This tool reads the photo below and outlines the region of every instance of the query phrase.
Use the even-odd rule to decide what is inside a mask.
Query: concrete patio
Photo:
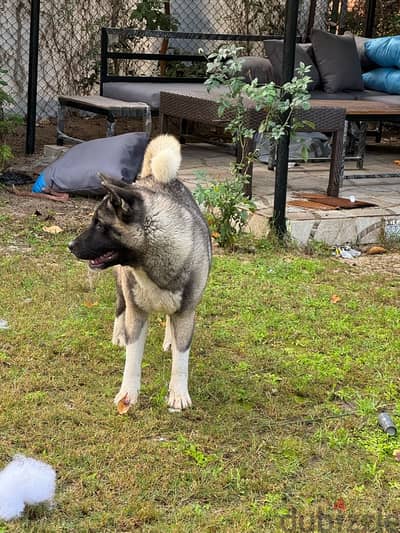
[[[288,228],[292,237],[301,244],[306,244],[311,240],[324,242],[329,245],[358,244],[367,244],[381,242],[387,236],[396,232],[400,240],[400,166],[393,162],[400,157],[400,150],[391,144],[370,144],[367,149],[366,159],[362,170],[356,169],[356,162],[348,161],[345,165],[345,179],[340,192],[340,197],[348,198],[353,195],[356,199],[373,203],[377,206],[352,209],[320,210],[287,205]],[[181,179],[193,189],[196,183],[198,170],[213,178],[223,178],[229,175],[229,164],[235,160],[225,148],[204,144],[185,144],[183,148],[183,161],[180,173]],[[257,206],[257,212],[252,216],[249,226],[256,235],[261,236],[268,232],[268,221],[273,211],[274,186],[275,174],[263,163],[256,163],[254,168],[253,183],[253,199]],[[299,164],[289,170],[288,183],[288,201],[296,198],[297,193],[327,193],[329,163],[315,163]],[[397,174],[397,177],[373,177],[379,174]],[[357,177],[366,174],[371,177],[361,179]]]

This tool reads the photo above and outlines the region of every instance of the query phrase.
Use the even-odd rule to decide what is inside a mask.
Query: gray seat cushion
[[[313,29],[311,35],[311,41],[316,62],[321,78],[324,91],[328,93],[334,93],[345,90],[363,90],[363,84],[361,67],[359,57],[354,39],[352,35],[336,35],[317,29]]]
[[[332,100],[356,100],[358,95],[361,91],[344,91],[333,93],[328,93],[324,91],[320,90],[316,90],[311,93],[311,99]]]
[[[264,46],[265,54],[272,64],[274,80],[278,85],[282,85],[282,73],[283,51],[283,40],[274,40],[272,39],[264,41]],[[300,62],[304,63],[307,66],[311,67],[310,71],[308,74],[312,80],[307,87],[311,91],[320,86],[320,76],[311,56],[312,50],[310,46],[303,46],[296,43],[295,60],[295,69],[299,67]]]
[[[158,110],[160,105],[160,92],[163,90],[180,90],[190,88],[192,86],[202,85],[202,83],[183,83],[173,82],[169,83],[157,82],[105,82],[103,85],[103,96],[130,102],[143,102],[148,104],[151,108],[154,111]]]
[[[396,95],[390,94],[384,92],[371,90],[363,90],[357,98],[357,99],[362,100],[381,102],[395,105],[400,106],[400,95]]]

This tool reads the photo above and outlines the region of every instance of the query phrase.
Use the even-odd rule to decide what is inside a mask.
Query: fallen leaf
[[[55,226],[49,226],[43,227],[43,231],[44,231],[51,234],[57,234],[63,232],[63,229],[58,226],[54,225]]]
[[[382,254],[386,252],[386,249],[381,246],[372,246],[365,252],[370,255]]]
[[[98,302],[96,301],[93,302],[89,301],[85,301],[83,305],[88,308],[90,308],[94,307],[98,305]]]
[[[216,232],[212,232],[212,237],[216,239],[220,237],[220,233]]]
[[[341,498],[339,498],[334,504],[333,508],[336,510],[341,510],[339,511],[345,512],[346,510],[346,506],[343,499]]]
[[[331,302],[335,304],[341,301],[341,297],[335,294],[334,293],[331,297]]]
[[[394,455],[395,460],[400,462],[400,449],[395,449],[393,452],[393,457]]]
[[[128,398],[128,394],[124,394],[126,395],[118,402],[117,406],[117,410],[119,414],[124,414],[128,411],[130,406],[130,402]]]

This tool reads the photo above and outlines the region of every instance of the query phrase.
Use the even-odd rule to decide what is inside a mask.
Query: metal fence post
[[[30,30],[29,61],[28,91],[27,100],[27,113],[26,136],[25,150],[26,154],[33,154],[35,149],[35,138],[36,116],[38,66],[39,38],[40,4],[40,0],[31,0],[31,7]]]
[[[275,177],[274,204],[272,226],[276,233],[281,240],[285,235],[287,230],[285,213],[286,207],[287,185],[289,150],[289,144],[290,136],[288,131],[279,139],[278,150],[278,154]],[[296,37],[299,0],[287,0],[286,5],[285,28],[285,33],[283,51],[282,82],[285,83],[293,78],[295,58]],[[287,119],[288,112],[281,117],[283,121]]]

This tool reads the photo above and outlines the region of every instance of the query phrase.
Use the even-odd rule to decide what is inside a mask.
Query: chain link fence
[[[100,58],[100,30],[101,26],[126,27],[140,24],[129,17],[138,4],[138,0],[41,0],[40,22],[37,111],[38,118],[56,115],[56,94],[88,94],[98,92],[98,85]],[[170,13],[175,20],[179,31],[196,32],[282,35],[284,31],[285,9],[285,0],[201,0],[195,2],[188,0],[172,0],[161,4],[169,4]],[[28,72],[30,12],[30,3],[25,0],[0,0],[0,68],[6,70],[5,80],[15,101],[12,111],[25,117]],[[314,4],[313,26],[326,29],[329,24],[330,9],[335,2],[327,0],[300,0],[298,37],[304,41],[310,24],[310,5]],[[262,53],[261,48],[251,52]]]
[[[376,5],[373,32],[373,36],[378,37],[388,35],[396,35],[400,34],[400,4],[399,0],[377,0]],[[345,19],[346,28],[356,34],[364,34],[367,15],[367,6],[365,0],[354,0],[349,2],[348,8]]]

